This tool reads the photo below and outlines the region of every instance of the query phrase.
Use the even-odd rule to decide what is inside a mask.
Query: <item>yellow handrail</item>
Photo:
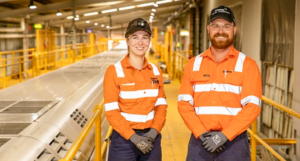
[[[262,100],[282,110],[289,114],[290,114],[300,119],[300,113],[297,112],[293,110],[292,109],[278,103],[277,103],[274,101],[264,96],[262,96]]]
[[[82,59],[96,54],[97,53],[102,52],[107,50],[107,42],[100,42],[97,44],[92,45],[86,44],[79,44],[72,50],[71,45],[67,45],[59,47],[58,45],[55,49],[51,51],[39,52],[35,52],[36,49],[34,48],[22,50],[8,51],[0,52],[0,83],[0,89],[9,86],[7,82],[11,78],[18,77],[20,82],[22,82],[23,73],[27,73],[25,74],[28,75],[27,79],[32,78],[41,74],[47,73],[49,68],[56,69],[70,64]],[[6,55],[9,54],[13,56],[9,58],[2,58],[1,54],[2,55]],[[24,54],[29,51],[33,54]],[[20,56],[16,56],[16,53],[20,53]],[[6,72],[7,69],[11,69],[10,72]],[[13,81],[14,84],[18,82]],[[12,85],[12,83],[9,84]]]
[[[103,110],[104,100],[102,100],[100,104],[95,107],[94,114],[82,131],[81,133],[77,139],[67,153],[63,159],[60,159],[60,161],[72,161],[86,137],[89,133],[90,130],[97,120],[101,120],[101,115]],[[97,132],[100,133],[100,135],[96,135],[97,137],[98,138],[94,140],[97,141],[101,141],[101,126],[96,126],[95,129],[96,127],[95,131],[99,131]],[[101,147],[98,147],[98,145],[95,149],[95,153],[101,153]]]

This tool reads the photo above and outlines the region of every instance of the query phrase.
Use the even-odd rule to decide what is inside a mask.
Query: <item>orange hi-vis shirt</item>
[[[161,72],[159,68],[145,59],[145,64],[140,71],[131,65],[128,59],[129,53],[124,58],[124,59],[108,67],[104,79],[104,96],[106,117],[112,127],[123,137],[128,140],[135,132],[133,129],[140,129],[153,128],[160,132],[166,120],[166,111],[167,105],[163,87],[163,80]]]
[[[210,48],[203,53],[193,58],[187,63],[185,67],[178,98],[178,109],[185,123],[192,132],[194,136],[198,139],[200,135],[207,131],[211,131],[213,130],[220,131],[231,141],[238,135],[244,132],[258,116],[260,114],[261,108],[262,86],[260,73],[256,62],[247,56],[236,50],[232,45],[231,49],[223,59],[218,63],[216,63],[212,55]]]

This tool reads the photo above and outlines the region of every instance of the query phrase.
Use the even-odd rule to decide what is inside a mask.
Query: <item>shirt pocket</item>
[[[222,77],[222,81],[223,85],[222,85],[225,91],[221,93],[221,98],[223,102],[224,105],[228,107],[240,107],[240,96],[242,89],[242,79],[243,81],[242,73],[236,72],[231,72],[233,73],[228,73]]]
[[[132,83],[124,83],[120,84],[120,92],[119,96],[120,98],[120,102],[124,104],[125,105],[132,105],[132,103],[135,103],[138,95],[137,96],[136,86],[135,82],[130,82]],[[131,104],[128,104],[129,103]]]

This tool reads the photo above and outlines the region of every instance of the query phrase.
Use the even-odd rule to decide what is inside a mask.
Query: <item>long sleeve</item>
[[[198,139],[198,137],[206,131],[207,131],[196,114],[194,106],[194,99],[193,101],[194,93],[193,86],[190,80],[190,72],[192,72],[191,65],[193,58],[185,67],[183,76],[179,93],[178,98],[178,109],[180,114],[188,128],[192,131],[193,135]]]
[[[115,130],[122,136],[126,139],[128,140],[135,132],[134,131],[130,126],[126,119],[121,115],[120,110],[119,104],[118,102],[120,90],[116,82],[116,73],[115,68],[112,64],[112,66],[108,67],[106,72],[105,74],[103,87],[104,89],[104,99],[105,105],[106,117],[108,121],[113,128]]]
[[[242,110],[238,113],[230,123],[230,124],[227,128],[222,131],[227,138],[231,141],[232,140],[238,135],[245,131],[259,115],[261,110],[260,106],[261,106],[262,91],[261,76],[259,70],[255,61],[249,58],[247,58],[244,67],[244,76],[242,84],[241,99]]]
[[[157,101],[156,101],[154,109],[155,113],[154,117],[153,122],[152,128],[155,128],[160,134],[160,132],[164,125],[166,120],[167,105],[166,98],[163,85],[163,80],[161,71],[159,70],[160,71],[159,82],[159,91]]]

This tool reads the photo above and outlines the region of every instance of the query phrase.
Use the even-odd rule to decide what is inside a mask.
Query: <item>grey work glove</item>
[[[149,132],[145,133],[146,134],[142,135],[153,139],[154,141],[156,137],[158,133],[158,131],[156,129],[152,128],[151,128]]]
[[[153,146],[152,142],[153,142],[155,141],[151,138],[149,138],[144,136],[140,136],[136,134],[135,134],[130,137],[130,141],[135,144],[138,149],[144,154],[146,154],[150,152],[152,150]]]
[[[211,153],[217,152],[217,149],[223,145],[224,145],[227,140],[228,140],[226,136],[221,132],[211,132],[206,135],[210,135],[210,137],[202,143],[202,144],[207,151]]]
[[[209,139],[210,136],[215,134],[217,132],[212,132],[206,131],[208,132],[205,132],[201,135],[199,137],[203,144],[207,139]],[[226,149],[225,145],[223,145],[218,148],[216,148],[218,149],[214,152],[219,153],[225,150]]]

